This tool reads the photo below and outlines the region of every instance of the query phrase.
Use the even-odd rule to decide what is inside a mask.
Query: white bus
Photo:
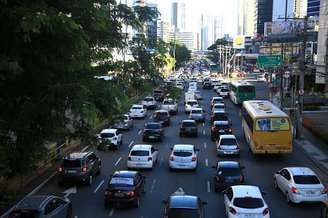
[[[269,101],[261,100],[253,100],[249,101],[244,101],[243,106],[241,110],[242,118],[242,128],[245,138],[249,145],[250,150],[255,154],[267,154],[290,153],[292,152],[292,135],[290,119],[288,115],[282,111],[276,106]]]

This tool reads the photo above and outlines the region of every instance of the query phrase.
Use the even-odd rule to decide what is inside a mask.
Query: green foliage
[[[166,93],[166,97],[171,98],[177,100],[179,99],[182,93],[181,89],[178,88],[172,85],[168,85],[166,88],[165,93]]]
[[[191,52],[185,45],[178,41],[171,41],[170,43],[171,49],[170,53],[172,57],[175,57],[175,63],[176,67],[183,67],[185,62],[189,60],[190,60],[191,56]]]

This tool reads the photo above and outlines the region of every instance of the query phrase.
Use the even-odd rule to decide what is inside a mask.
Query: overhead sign
[[[235,36],[233,40],[233,48],[236,49],[244,49],[245,47],[245,37],[241,35],[237,35],[239,36]]]
[[[281,55],[259,55],[258,58],[258,65],[262,67],[262,66],[267,67],[275,67],[280,65],[281,63]]]

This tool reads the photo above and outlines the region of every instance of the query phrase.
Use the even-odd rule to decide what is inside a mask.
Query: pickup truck
[[[177,104],[176,100],[174,100],[170,98],[168,99],[164,99],[161,107],[162,110],[166,110],[170,113],[172,113],[177,114],[178,112],[178,102]]]

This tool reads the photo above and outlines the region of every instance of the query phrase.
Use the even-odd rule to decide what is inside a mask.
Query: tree
[[[178,67],[182,67],[186,61],[190,60],[191,56],[191,52],[185,45],[178,41],[171,41],[170,44],[172,49],[171,49],[170,53],[172,57],[175,57],[175,66]]]

